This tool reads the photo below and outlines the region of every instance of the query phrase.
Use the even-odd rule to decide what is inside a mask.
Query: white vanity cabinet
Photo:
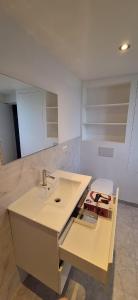
[[[71,179],[75,180],[78,179],[80,183],[76,196],[76,200],[65,207],[57,208],[57,212],[60,214],[59,223],[55,223],[51,220],[51,227],[46,227],[48,217],[47,212],[49,215],[51,210],[51,218],[54,209],[51,205],[49,209],[44,207],[42,217],[40,223],[40,212],[38,219],[38,206],[36,206],[37,209],[30,209],[32,204],[30,203],[36,203],[36,199],[32,202],[33,196],[32,192],[26,194],[14,203],[10,205],[9,209],[15,254],[16,262],[18,266],[28,273],[32,275],[59,294],[61,294],[68,276],[71,266],[74,266],[92,276],[102,282],[106,282],[109,264],[112,262],[113,256],[114,242],[116,219],[118,196],[118,191],[114,198],[113,211],[111,219],[106,219],[99,216],[95,223],[90,223],[87,221],[79,218],[79,214],[76,209],[79,200],[84,193],[92,177],[70,173]],[[61,171],[60,175],[67,177],[69,173]],[[52,228],[55,224],[61,225],[56,229]],[[43,199],[39,199],[42,205]]]
[[[25,218],[18,215],[13,212],[10,212],[10,216],[12,232],[14,246],[15,256],[17,266],[18,266],[28,273],[32,275],[38,279],[52,289],[58,293],[62,292],[61,291],[60,285],[62,271],[59,265],[60,259],[59,261],[58,241],[57,237],[57,233],[48,229],[43,226]]]

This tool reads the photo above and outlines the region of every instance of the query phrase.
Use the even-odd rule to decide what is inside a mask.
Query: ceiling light
[[[126,51],[131,47],[129,43],[124,43],[120,45],[119,49],[121,52],[125,52]]]

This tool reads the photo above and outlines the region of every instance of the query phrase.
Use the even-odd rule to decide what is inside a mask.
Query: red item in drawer
[[[84,202],[84,209],[86,209],[106,218],[111,217],[112,198],[112,196],[106,195],[96,192],[90,191],[87,195],[87,196]],[[94,201],[97,195],[102,195],[97,198],[99,199],[98,201]],[[106,199],[106,203],[103,202],[104,199]]]

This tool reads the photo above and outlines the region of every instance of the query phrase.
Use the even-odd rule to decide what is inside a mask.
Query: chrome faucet
[[[46,186],[47,185],[46,180],[46,170],[44,168],[42,171],[42,186]]]
[[[47,186],[47,178],[55,179],[55,177],[48,174],[47,175],[48,171],[45,169],[43,169],[42,172],[42,186]]]

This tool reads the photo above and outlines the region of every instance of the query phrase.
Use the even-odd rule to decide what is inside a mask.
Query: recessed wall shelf
[[[101,108],[106,107],[104,108],[109,107],[116,107],[123,106],[127,106],[130,104],[127,102],[122,103],[124,102],[120,103],[115,103],[111,104],[113,103],[108,104],[110,103],[106,104],[99,104],[89,105],[85,105],[85,107],[89,109],[90,108]]]
[[[83,125],[95,125],[108,126],[126,126],[127,123],[83,123]]]
[[[130,87],[130,83],[124,83],[120,84],[85,88],[83,103],[82,128],[82,138],[85,140],[95,140],[125,142],[126,129],[127,123],[127,118],[129,103]]]
[[[58,109],[58,106],[46,106],[47,109]]]
[[[49,92],[47,92],[46,105],[46,120],[47,136],[51,142],[51,139],[55,145],[56,142],[57,144],[58,138],[58,102],[57,95]]]
[[[47,122],[47,124],[52,124],[57,125],[59,123],[57,122]]]

